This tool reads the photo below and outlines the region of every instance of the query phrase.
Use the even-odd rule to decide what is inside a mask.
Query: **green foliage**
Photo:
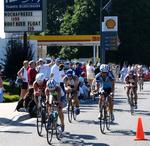
[[[150,4],[149,0],[112,0],[112,4],[109,9],[109,11],[105,10],[103,12],[103,16],[109,15],[112,16],[118,16],[119,24],[119,28],[118,33],[120,41],[120,45],[117,51],[106,51],[106,62],[111,62],[122,63],[125,61],[129,63],[142,63],[150,65],[149,59],[150,49],[149,32],[150,34]],[[99,34],[100,27],[100,0],[75,0],[69,4],[68,3],[69,0],[66,0],[66,4],[63,0],[50,0],[48,7],[48,33],[52,35],[53,34],[65,34],[76,35],[80,34],[84,35],[89,34]],[[73,55],[75,57],[81,56],[82,51],[78,47],[78,51]],[[89,57],[89,51],[85,51],[84,54]],[[103,6],[109,1],[107,0],[103,0]],[[63,54],[65,48],[62,48],[61,54]],[[92,46],[91,49],[92,51]]]
[[[46,34],[54,35],[59,34],[60,27],[61,21],[62,23],[63,16],[65,12],[66,8],[66,4],[65,6],[66,3],[62,0],[49,0],[51,1],[47,1],[47,9],[48,7],[47,14],[47,22],[48,20],[47,26],[47,30]]]
[[[113,0],[112,10],[111,14],[113,15],[117,15],[119,19],[119,36],[121,44],[118,51],[113,55],[115,56],[117,55],[121,57],[117,58],[115,58],[117,62],[121,62],[126,61],[129,63],[139,63],[150,64],[149,60],[150,48],[149,36],[150,30],[150,26],[149,28],[150,22],[150,2],[147,0],[146,1],[140,0],[131,0],[133,1],[125,0],[120,1],[118,0]]]
[[[8,80],[7,82],[5,81],[4,80],[3,85],[5,90],[4,95],[5,102],[9,102],[18,101],[19,99],[19,97],[20,89],[14,86],[15,87],[10,86]]]
[[[78,49],[77,48],[69,47],[63,47],[60,52],[60,57],[65,59],[69,59],[70,60],[75,58],[73,56],[77,53]]]
[[[4,69],[4,73],[6,77],[6,78],[13,79],[13,81],[16,77],[18,71],[21,67],[24,60],[32,60],[33,56],[33,53],[31,49],[31,46],[28,44],[27,48],[24,48],[22,42],[18,40],[10,40],[7,45],[6,50],[5,59],[3,61]]]

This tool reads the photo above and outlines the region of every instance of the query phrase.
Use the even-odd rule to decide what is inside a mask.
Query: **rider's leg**
[[[74,94],[74,103],[75,107],[79,107],[80,102],[79,101],[77,92],[75,93]]]
[[[129,89],[131,88],[127,87],[126,88],[126,94],[129,101]]]
[[[134,95],[135,93],[134,99],[135,105],[137,108],[137,101],[138,97],[137,92],[137,88],[134,88]]]
[[[59,106],[58,111],[58,116],[59,116],[62,128],[62,131],[64,131],[64,124],[65,126],[64,121],[64,114],[61,106],[60,108]]]

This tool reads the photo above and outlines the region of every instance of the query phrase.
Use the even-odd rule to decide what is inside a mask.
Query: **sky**
[[[0,2],[0,38],[4,38],[5,37],[4,28],[4,0],[0,0],[1,4]]]

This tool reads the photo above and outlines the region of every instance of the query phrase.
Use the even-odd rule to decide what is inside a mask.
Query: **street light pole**
[[[103,64],[105,63],[105,47],[104,49],[103,44],[102,37],[103,39],[102,32],[102,25],[103,15],[102,11],[103,13],[103,8],[102,3],[103,5],[103,0],[100,0],[100,63]]]

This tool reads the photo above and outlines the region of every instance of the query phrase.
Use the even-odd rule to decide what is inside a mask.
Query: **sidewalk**
[[[17,104],[17,102],[14,102],[10,103],[0,103],[0,126],[5,126],[9,124],[10,126],[11,122],[19,121],[22,121],[29,118],[29,114],[25,112],[21,112],[15,111],[16,106]]]

